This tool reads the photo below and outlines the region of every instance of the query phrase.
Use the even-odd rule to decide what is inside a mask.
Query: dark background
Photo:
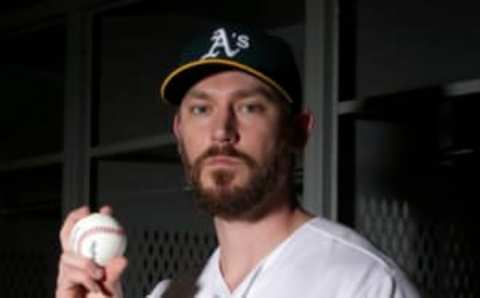
[[[129,240],[127,254],[131,262],[125,278],[126,297],[139,297],[149,292],[157,281],[198,267],[216,244],[210,220],[192,206],[191,193],[185,183],[170,128],[173,110],[158,99],[159,83],[173,63],[182,44],[214,18],[253,23],[285,38],[293,47],[305,85],[305,106],[317,116],[316,139],[311,141],[305,155],[299,156],[295,178],[299,194],[309,210],[351,226],[365,235],[397,262],[418,285],[426,297],[479,297],[478,222],[476,208],[479,155],[478,117],[480,78],[478,1],[330,1],[180,1],[23,0],[1,2],[0,7],[0,178],[0,230],[3,236],[0,252],[0,297],[53,297],[59,247],[57,235],[64,216],[72,208],[85,204],[96,206],[110,204],[127,229]],[[327,166],[320,176],[312,175],[312,168],[324,168],[322,162]],[[323,185],[327,191],[312,190],[311,184]]]

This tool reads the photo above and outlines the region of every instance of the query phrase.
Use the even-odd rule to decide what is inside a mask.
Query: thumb
[[[111,259],[105,267],[105,278],[103,283],[104,287],[104,290],[106,290],[107,294],[112,295],[113,293],[113,297],[117,297],[121,291],[121,275],[125,270],[128,264],[128,262],[126,258],[122,256]]]

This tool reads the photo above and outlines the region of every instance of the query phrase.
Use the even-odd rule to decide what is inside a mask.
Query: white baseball
[[[120,256],[124,254],[126,247],[126,236],[124,231],[118,222],[112,217],[108,215],[99,213],[93,213],[88,216],[78,221],[74,226],[70,234],[70,244],[73,251],[92,260],[99,265],[104,266],[114,257]]]

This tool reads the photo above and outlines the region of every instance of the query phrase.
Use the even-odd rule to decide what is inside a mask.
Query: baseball
[[[99,213],[93,213],[88,216],[78,221],[74,226],[70,234],[70,244],[73,251],[92,260],[99,265],[104,266],[114,257],[123,255],[126,248],[126,236],[124,231],[118,222],[112,217],[108,215]]]

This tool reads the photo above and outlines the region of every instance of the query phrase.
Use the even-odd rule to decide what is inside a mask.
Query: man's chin
[[[254,221],[262,217],[263,213],[266,209],[264,207],[263,196],[254,196],[247,190],[219,188],[212,189],[203,189],[198,197],[199,208],[211,216],[217,218],[221,218],[225,220],[239,220]]]
[[[242,187],[244,183],[243,184],[237,172],[229,169],[216,169],[212,171],[205,171],[202,176],[201,183],[204,189],[208,189],[213,191],[220,190],[218,191],[225,190],[231,190],[238,187]]]
[[[237,186],[236,188],[232,183],[226,184],[218,185],[214,183],[210,183],[208,184],[203,186],[202,188],[202,192],[210,194],[211,197],[213,197],[221,199],[221,198],[226,196],[228,197],[237,190]]]

